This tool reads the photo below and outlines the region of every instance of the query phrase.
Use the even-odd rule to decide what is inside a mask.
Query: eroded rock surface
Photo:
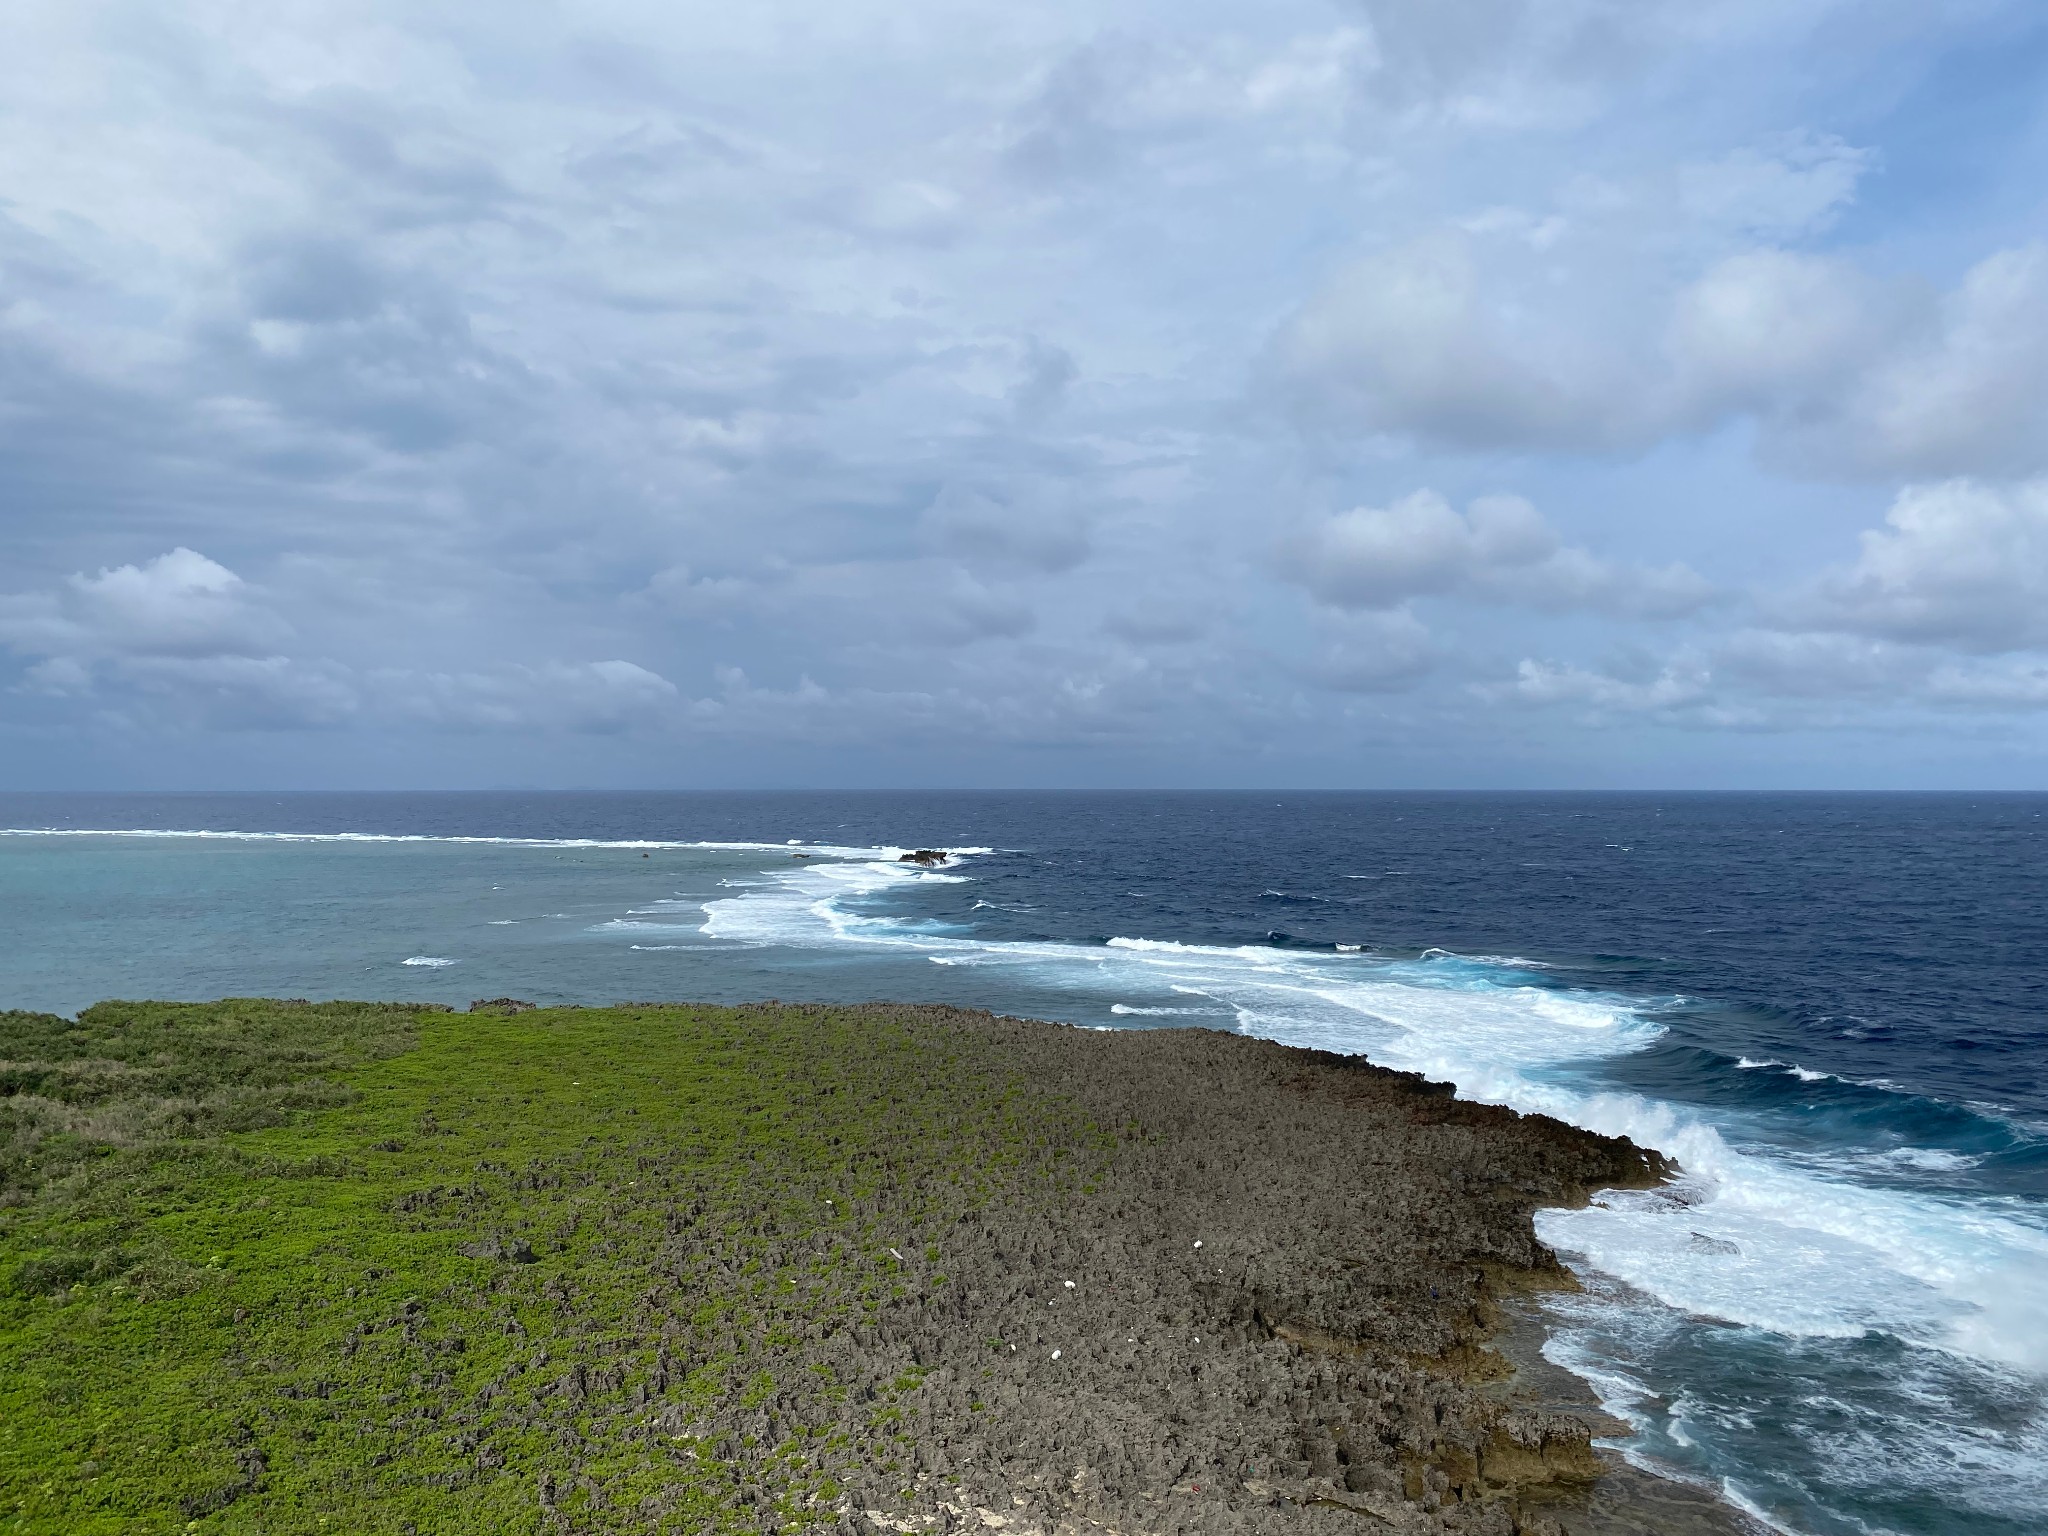
[[[1102,1032],[920,1009],[922,1027],[977,1036],[1114,1132],[1087,1197],[1052,1207],[1019,1190],[934,1239],[948,1284],[915,1303],[885,1308],[871,1325],[817,1339],[808,1352],[836,1371],[874,1376],[882,1356],[923,1372],[922,1388],[905,1402],[906,1474],[854,1480],[845,1505],[859,1524],[1191,1532],[1348,1530],[1366,1520],[1404,1531],[1508,1532],[1548,1528],[1601,1471],[1584,1415],[1525,1407],[1474,1387],[1509,1370],[1484,1344],[1503,1294],[1570,1282],[1531,1228],[1537,1206],[1577,1201],[1595,1187],[1652,1182],[1662,1173],[1655,1155],[1548,1120],[1453,1100],[1447,1088],[1348,1059],[1202,1030]]]

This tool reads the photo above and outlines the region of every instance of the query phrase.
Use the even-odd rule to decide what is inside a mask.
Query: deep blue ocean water
[[[935,999],[1113,1028],[1201,1024],[1352,1052],[1456,1082],[1464,1093],[1634,1136],[1682,1161],[1678,1185],[1539,1218],[1587,1288],[1553,1306],[1550,1354],[1586,1377],[1635,1431],[1627,1451],[1798,1533],[2048,1532],[2048,795],[325,795],[1,796],[0,1005],[70,1011],[105,996],[374,996],[455,1002],[506,994],[538,1000]],[[894,861],[916,845],[962,851],[940,872]]]

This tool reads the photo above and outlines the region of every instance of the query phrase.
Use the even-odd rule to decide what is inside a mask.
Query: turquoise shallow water
[[[1675,1154],[1688,1172],[1677,1188],[1543,1215],[1542,1232],[1586,1278],[1587,1294],[1559,1305],[1550,1347],[1636,1427],[1628,1451],[1802,1532],[2000,1533],[2048,1530],[2048,1085],[2048,885],[2042,828],[2048,797],[1692,796],[4,796],[0,840],[0,1004],[69,1011],[104,996],[375,996],[453,1002],[506,994],[547,1002],[766,998],[945,1000],[1108,1028],[1204,1024],[1352,1052],[1456,1082],[1464,1093],[1630,1135]],[[895,852],[925,843],[961,851],[939,872],[902,866]]]

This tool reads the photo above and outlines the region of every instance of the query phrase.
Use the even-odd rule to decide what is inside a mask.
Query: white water
[[[892,858],[911,850],[802,843],[794,839],[782,843],[655,840],[644,839],[524,838],[492,836],[404,834],[349,832],[323,833],[225,830],[40,827],[36,828],[0,828],[0,837],[42,838],[116,838],[333,844],[444,844],[563,849],[772,851],[840,859]],[[985,853],[990,850],[978,849],[963,852]]]

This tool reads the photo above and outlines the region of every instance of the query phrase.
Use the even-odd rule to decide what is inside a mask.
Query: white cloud
[[[1664,427],[1705,426],[1731,413],[1749,411],[1797,418],[1816,399],[1833,398],[1848,387],[1875,349],[1909,332],[1911,296],[1886,289],[1841,260],[1775,249],[1741,251],[1718,262],[1676,296],[1665,333],[1669,399]]]
[[[1581,704],[1604,710],[1663,711],[1699,702],[1707,695],[1708,679],[1703,669],[1668,667],[1647,681],[1627,681],[1567,664],[1527,659],[1520,662],[1514,682],[1495,694],[1534,704]]]
[[[303,663],[280,652],[293,633],[290,626],[236,573],[189,548],[180,547],[148,561],[73,575],[55,590],[0,598],[0,644],[31,659],[21,682],[24,691],[60,697],[126,698],[167,707],[182,719],[227,728],[301,728],[339,725],[355,715],[358,701],[345,668],[328,662]]]
[[[1298,535],[1283,551],[1283,569],[1321,602],[1341,609],[1388,609],[1417,596],[1454,594],[1557,611],[1585,609],[1639,618],[1673,618],[1694,612],[1716,599],[1711,585],[1682,565],[1652,568],[1611,564],[1564,542],[1528,501],[1516,496],[1481,496],[1461,515],[1440,494],[1424,488],[1384,507],[1361,506],[1317,522]]]
[[[1690,218],[1707,227],[1734,230],[1751,237],[1781,240],[1805,238],[1823,230],[1851,203],[1861,179],[1875,167],[1878,158],[1872,149],[1853,146],[1834,136],[1802,132],[1784,136],[1774,143],[1742,146],[1719,157],[1681,167],[1678,176],[1679,203]]]
[[[1508,304],[1489,290],[1476,241],[1458,231],[1442,231],[1366,257],[1333,277],[1278,333],[1266,364],[1268,375],[1300,419],[1323,431],[1407,435],[1451,447],[1612,446],[1638,437],[1641,397],[1628,358],[1558,305]]]
[[[2003,486],[1965,480],[1905,487],[1887,512],[1884,527],[1863,533],[1859,558],[1775,605],[1784,627],[1834,631],[1992,652],[2048,645],[2048,479]]]
[[[1972,267],[1957,288],[1939,298],[1908,341],[1876,351],[1837,421],[1818,430],[1812,450],[1823,458],[1912,475],[2003,475],[2036,473],[2048,467],[2048,248],[2038,244],[1997,252]],[[1805,446],[1806,433],[1794,423],[1783,430],[1795,449]],[[1815,414],[1825,421],[1825,401],[1815,400]]]
[[[1790,729],[1825,729],[1884,721],[1926,720],[1930,712],[2019,713],[2048,710],[2048,664],[2038,656],[2015,656],[1986,661],[1959,658],[1934,646],[1855,634],[1742,629],[1705,647],[1691,647],[1662,660],[1639,659],[1630,667],[1601,669],[1555,660],[1524,659],[1512,680],[1475,684],[1476,695],[1492,702],[1581,711],[1588,717],[1637,717],[1690,726]]]
[[[56,591],[0,597],[0,643],[19,651],[83,663],[109,658],[259,656],[270,652],[291,633],[288,625],[253,593],[238,575],[195,551],[181,546],[146,562],[103,569],[94,575],[75,574]]]

